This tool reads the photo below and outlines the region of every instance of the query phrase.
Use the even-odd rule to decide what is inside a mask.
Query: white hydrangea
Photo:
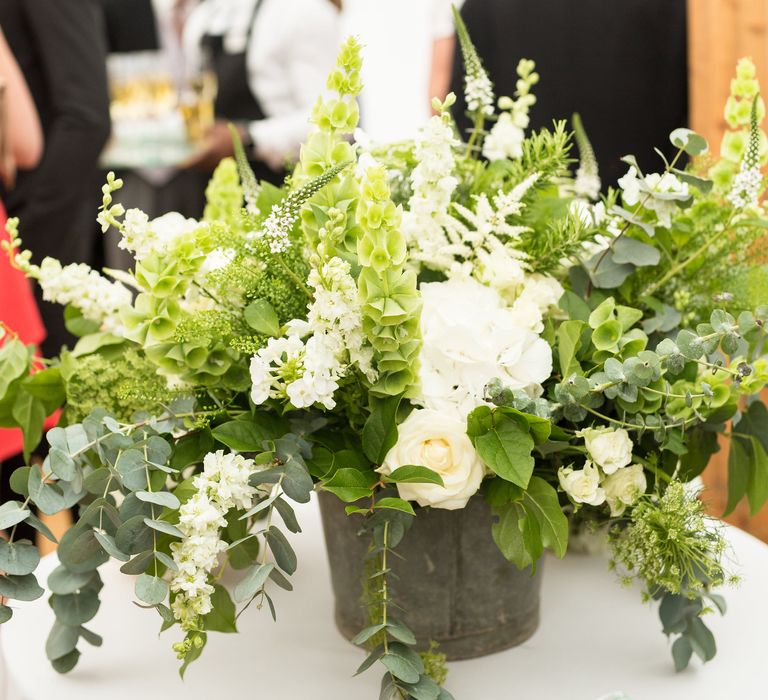
[[[137,260],[143,260],[153,254],[162,254],[168,251],[176,241],[190,235],[204,224],[175,212],[170,212],[150,221],[147,215],[139,209],[128,209],[125,215],[122,230],[122,237],[118,244],[119,247],[132,252]]]
[[[521,326],[498,292],[470,278],[460,279],[454,278],[444,282],[421,284],[423,306],[421,318],[423,345],[420,356],[420,395],[414,400],[418,404],[433,410],[455,412],[462,418],[483,402],[485,385],[491,380],[497,378],[510,388],[524,390],[534,397],[541,393],[541,385],[552,373],[552,354],[549,344],[528,328]]]
[[[672,173],[652,173],[640,178],[637,169],[631,165],[628,171],[618,182],[623,191],[622,196],[623,203],[628,206],[633,206],[642,201],[645,208],[655,212],[660,226],[668,229],[671,225],[671,216],[678,208],[676,202],[686,200],[689,196],[688,184],[683,182]]]
[[[130,305],[132,301],[131,292],[119,282],[111,282],[84,263],[63,266],[54,258],[46,257],[42,262],[36,275],[42,291],[44,300],[63,305],[71,304],[77,307],[86,319],[99,324],[103,330],[119,334],[122,328],[119,315],[120,309]]]
[[[249,509],[257,489],[249,484],[249,477],[255,470],[254,461],[237,454],[219,451],[205,455],[203,472],[194,478],[193,483],[196,490],[190,499],[181,506],[178,527],[185,537],[181,540],[171,544],[171,552],[178,569],[171,580],[170,589],[176,594],[171,607],[176,618],[184,629],[195,629],[198,625],[198,618],[209,613],[212,608],[211,599],[214,589],[209,580],[210,573],[217,566],[219,554],[227,549],[227,544],[219,536],[220,529],[226,526],[226,515],[230,509]]]
[[[454,148],[458,146],[458,140],[450,123],[442,115],[435,115],[420,131],[416,140],[414,153],[418,164],[413,170],[410,178],[413,191],[408,208],[403,217],[402,230],[411,251],[412,259],[421,261],[433,269],[447,271],[454,262],[454,255],[443,227],[448,216],[452,194],[459,182],[454,173],[455,165]]]

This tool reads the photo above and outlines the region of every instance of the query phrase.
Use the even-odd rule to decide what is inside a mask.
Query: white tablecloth
[[[240,635],[211,634],[204,655],[189,668],[184,681],[179,679],[175,657],[169,646],[180,636],[175,630],[158,637],[160,618],[155,612],[133,606],[132,580],[112,565],[103,566],[103,602],[97,617],[87,626],[105,637],[102,648],[93,648],[81,641],[82,658],[74,671],[62,677],[51,669],[44,655],[44,643],[54,616],[45,599],[17,605],[13,619],[0,629],[0,643],[6,664],[7,700],[135,700],[261,698],[273,700],[377,699],[380,674],[377,668],[357,677],[351,675],[364,656],[340,636],[333,625],[331,588],[318,510],[314,501],[298,511],[305,532],[293,537],[299,560],[294,592],[275,591],[278,621],[274,624],[267,610],[250,609],[239,619]],[[480,659],[451,663],[447,686],[458,700],[594,700],[613,691],[622,691],[635,700],[718,700],[740,698],[755,700],[768,696],[768,546],[732,527],[727,531],[744,581],[738,589],[727,591],[729,610],[725,617],[709,616],[719,647],[718,656],[704,667],[695,659],[688,670],[676,675],[654,607],[641,604],[637,590],[621,588],[602,556],[570,555],[564,562],[549,558],[545,568],[541,624],[537,633],[520,647]],[[43,560],[39,573],[42,581],[57,563],[54,555]]]

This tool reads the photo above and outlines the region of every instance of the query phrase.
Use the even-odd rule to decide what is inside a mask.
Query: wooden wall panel
[[[764,95],[768,99],[768,0],[688,0],[689,69],[690,79],[690,126],[707,138],[714,153],[718,153],[722,135],[726,127],[723,112],[737,60],[745,56],[751,57],[755,63]],[[727,499],[727,440],[721,440],[722,450],[714,458],[704,476],[706,488],[703,497],[713,515],[722,515]],[[743,502],[727,520],[768,542],[768,508],[754,518],[750,518],[747,505]]]

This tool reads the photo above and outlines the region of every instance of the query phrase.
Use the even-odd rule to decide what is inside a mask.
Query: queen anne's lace
[[[173,614],[185,630],[198,629],[199,617],[208,614],[212,608],[211,599],[214,589],[209,580],[210,573],[217,566],[219,554],[227,549],[227,544],[219,537],[219,531],[226,526],[226,514],[231,509],[250,509],[256,489],[248,484],[249,477],[254,470],[254,462],[239,455],[220,451],[205,455],[203,472],[194,478],[195,493],[179,510],[180,516],[178,528],[185,536],[181,541],[171,544],[171,552],[178,569],[171,581],[171,591],[176,594],[172,603]]]

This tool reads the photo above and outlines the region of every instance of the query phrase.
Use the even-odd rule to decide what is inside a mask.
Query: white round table
[[[239,618],[239,635],[212,633],[202,658],[190,666],[183,682],[170,644],[180,638],[176,629],[157,637],[161,618],[154,612],[133,606],[133,581],[111,564],[103,567],[103,602],[99,613],[87,626],[105,638],[101,649],[80,643],[82,656],[76,669],[63,677],[51,669],[43,649],[54,616],[45,599],[16,605],[12,620],[0,628],[0,643],[6,666],[6,700],[164,700],[171,698],[198,700],[262,697],[271,700],[297,700],[377,699],[381,673],[376,669],[351,677],[364,655],[339,635],[332,618],[333,602],[318,509],[315,500],[297,511],[304,531],[292,538],[300,560],[292,593],[276,590],[277,624],[266,609],[250,609]],[[638,591],[620,587],[603,556],[570,555],[562,562],[550,557],[545,566],[541,623],[538,632],[522,646],[484,658],[452,663],[446,687],[460,700],[594,700],[621,690],[634,700],[720,700],[724,698],[765,698],[768,694],[768,546],[741,531],[728,527],[728,536],[744,583],[726,592],[729,610],[725,617],[709,616],[719,649],[717,657],[704,667],[696,659],[686,671],[676,675],[655,607],[641,604]],[[57,564],[55,555],[44,558],[38,572],[42,581]]]

